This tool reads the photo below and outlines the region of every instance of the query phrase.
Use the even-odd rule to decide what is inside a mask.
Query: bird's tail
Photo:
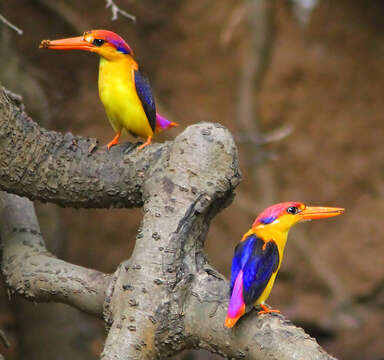
[[[156,133],[159,133],[165,130],[175,126],[178,126],[179,124],[175,122],[170,121],[164,117],[157,113],[156,114]]]
[[[245,312],[245,308],[246,308],[243,297],[243,272],[244,271],[240,270],[235,281],[232,292],[228,308],[227,316],[225,322],[225,327],[231,328],[235,325],[238,320]]]

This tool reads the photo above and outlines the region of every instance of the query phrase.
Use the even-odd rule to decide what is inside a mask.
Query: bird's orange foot
[[[118,141],[121,135],[121,133],[117,133],[115,137],[114,137],[112,141],[109,142],[107,146],[107,147],[109,151],[111,147],[119,143],[118,142]]]
[[[272,313],[280,313],[280,310],[275,309],[271,309],[266,306],[267,305],[261,304],[260,303],[260,307],[264,310],[259,311],[258,314],[258,315]]]
[[[140,150],[147,146],[151,144],[152,137],[150,136],[148,136],[147,141],[138,147],[138,150]]]
[[[120,137],[121,133],[117,133],[115,137],[114,137],[112,141],[109,142],[107,146],[108,148],[108,150],[114,145],[118,144]]]

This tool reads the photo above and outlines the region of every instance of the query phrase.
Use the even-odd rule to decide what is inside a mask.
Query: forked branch
[[[234,190],[240,181],[237,150],[231,134],[219,124],[201,123],[189,127],[171,142],[152,145],[141,152],[126,144],[114,147],[111,151],[96,147],[95,140],[50,132],[41,128],[26,115],[18,99],[0,90],[0,187],[6,191],[67,206],[96,207],[124,206],[130,207],[143,205],[144,215],[132,257],[121,264],[112,276],[63,262],[47,252],[43,243],[31,203],[14,195],[2,194],[0,205],[1,238],[3,243],[2,269],[10,290],[35,301],[62,301],[100,317],[101,309],[108,333],[102,358],[106,360],[119,359],[149,359],[169,357],[186,348],[204,348],[228,357],[254,359],[331,359],[312,338],[280,316],[257,316],[255,310],[243,318],[233,330],[223,327],[228,298],[228,282],[208,263],[204,251],[204,243],[212,218],[233,200]],[[217,238],[218,248],[225,245]]]

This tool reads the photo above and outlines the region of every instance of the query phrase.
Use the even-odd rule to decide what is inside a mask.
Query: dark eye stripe
[[[101,39],[94,39],[93,41],[93,45],[98,46],[98,47],[103,45],[105,42],[105,40]]]

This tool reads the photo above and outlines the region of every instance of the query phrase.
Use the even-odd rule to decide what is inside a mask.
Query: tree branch
[[[241,319],[234,329],[227,329],[223,325],[227,309],[229,284],[220,275],[210,271],[199,272],[193,287],[192,293],[185,311],[186,316],[185,321],[186,327],[185,329],[190,338],[195,339],[198,346],[227,357],[239,359],[265,359],[270,358],[282,360],[304,359],[309,360],[330,360],[335,358],[327,354],[318,344],[315,340],[305,333],[302,329],[295,326],[281,315],[258,315],[257,311],[253,310]]]
[[[32,203],[28,199],[13,195],[0,192],[0,231],[3,249],[2,260],[2,270],[5,281],[11,291],[37,302],[45,302],[50,301],[66,303],[88,313],[102,317],[106,289],[111,277],[95,270],[85,268],[65,262],[56,258],[46,250],[35,215]]]
[[[106,341],[103,359],[127,358],[132,359],[145,359],[170,356],[187,347],[188,343],[183,335],[183,304],[196,272],[205,262],[203,243],[211,218],[232,200],[233,196],[232,190],[239,182],[237,150],[229,132],[220,125],[203,123],[189,127],[174,140],[169,156],[159,160],[152,172],[152,176],[144,183],[145,202],[143,223],[136,240],[136,246],[130,260],[130,265],[119,269],[109,308],[110,319],[114,319]]]
[[[149,164],[155,163],[162,153],[167,151],[170,146],[155,144],[142,151],[134,151],[129,143],[116,146],[109,151],[104,147],[98,147],[96,139],[75,136],[70,133],[64,135],[53,131],[48,131],[40,127],[32,121],[19,105],[21,100],[0,87],[0,189],[27,197],[32,200],[36,199],[44,202],[51,202],[64,206],[95,208],[122,207],[135,207],[142,206],[143,202],[141,189],[144,181],[150,174]]]

